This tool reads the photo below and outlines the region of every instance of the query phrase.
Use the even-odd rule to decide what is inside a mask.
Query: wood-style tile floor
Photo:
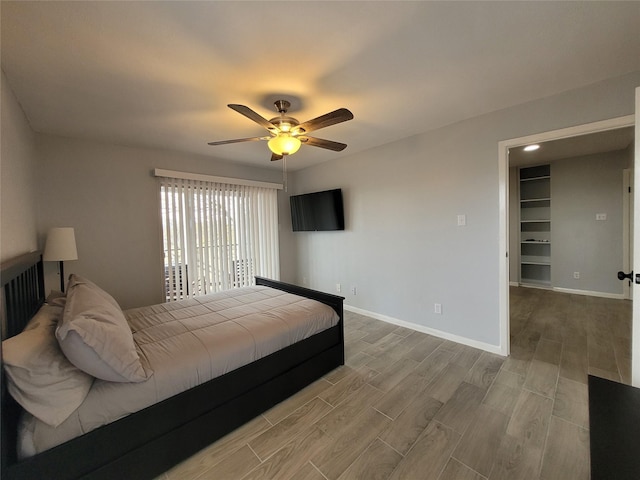
[[[344,480],[349,479],[517,480],[522,479],[576,480],[589,478],[589,448],[587,382],[588,373],[629,383],[631,302],[580,296],[526,288],[511,288],[511,356],[506,358],[349,312],[345,312],[346,364],[159,477],[163,480],[210,479]]]

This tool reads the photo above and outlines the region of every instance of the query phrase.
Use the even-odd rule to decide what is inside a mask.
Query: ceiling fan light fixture
[[[280,133],[280,134],[272,138],[268,141],[268,146],[271,151],[277,155],[291,155],[297,152],[301,145],[301,141],[297,138],[286,133]]]

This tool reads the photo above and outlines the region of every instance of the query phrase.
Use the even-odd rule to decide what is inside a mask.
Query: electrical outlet
[[[303,277],[302,281],[303,283],[303,285],[307,285],[307,277]]]
[[[466,224],[466,215],[462,214],[457,216],[457,225],[460,226],[465,226]]]
[[[438,303],[435,303],[434,306],[434,313],[437,314],[442,314],[442,305]]]
[[[596,216],[596,220],[599,221],[606,221],[607,219],[607,214],[605,213],[597,213]]]
[[[573,277],[575,279],[579,279],[580,277],[580,272],[574,272]]]
[[[352,286],[351,288],[351,292],[353,296],[357,295],[357,290],[356,286]]]
[[[338,283],[336,285],[336,292],[340,293],[341,291],[341,285],[342,284]]]

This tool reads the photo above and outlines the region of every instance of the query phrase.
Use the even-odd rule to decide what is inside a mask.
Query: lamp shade
[[[281,133],[277,136],[272,138],[268,141],[268,146],[270,150],[274,153],[278,155],[290,155],[298,151],[301,145],[301,141],[297,138],[285,133]]]
[[[57,227],[49,230],[43,255],[43,260],[48,261],[56,261],[77,260],[78,256],[76,246],[74,228],[68,227]]]

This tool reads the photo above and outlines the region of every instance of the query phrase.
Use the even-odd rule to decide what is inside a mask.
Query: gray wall
[[[298,193],[342,186],[345,194],[347,231],[295,234],[299,256],[297,278],[316,288],[334,292],[336,283],[358,286],[356,297],[343,288],[347,304],[377,314],[493,346],[499,345],[499,255],[498,246],[499,228],[498,191],[498,141],[631,114],[634,110],[634,90],[640,83],[640,72],[472,119],[298,172],[295,176],[294,188]],[[456,221],[459,214],[467,214],[467,227],[457,227]],[[434,303],[442,303],[442,315],[434,314]]]
[[[157,150],[126,147],[38,134],[37,143],[39,199],[38,223],[42,246],[48,228],[56,226],[71,226],[75,228],[79,260],[65,263],[65,273],[77,273],[87,276],[113,295],[123,308],[163,302],[162,264],[163,266],[157,180],[151,173],[155,167],[182,171],[280,183],[282,178],[281,171],[241,166],[217,161],[208,157]],[[59,289],[56,264],[47,264],[47,286]]]
[[[36,201],[37,197],[36,174],[35,136],[31,129],[23,112],[2,72],[0,81],[1,95],[1,114],[0,193],[0,262],[37,249],[37,228]]]
[[[630,167],[629,150],[620,151],[560,160],[551,164],[551,210],[552,226],[551,230],[552,282],[553,287],[604,293],[622,294],[622,283],[616,278],[616,273],[623,268],[623,169]],[[606,213],[607,221],[596,221],[596,213]],[[580,273],[580,279],[572,278],[575,271]]]

